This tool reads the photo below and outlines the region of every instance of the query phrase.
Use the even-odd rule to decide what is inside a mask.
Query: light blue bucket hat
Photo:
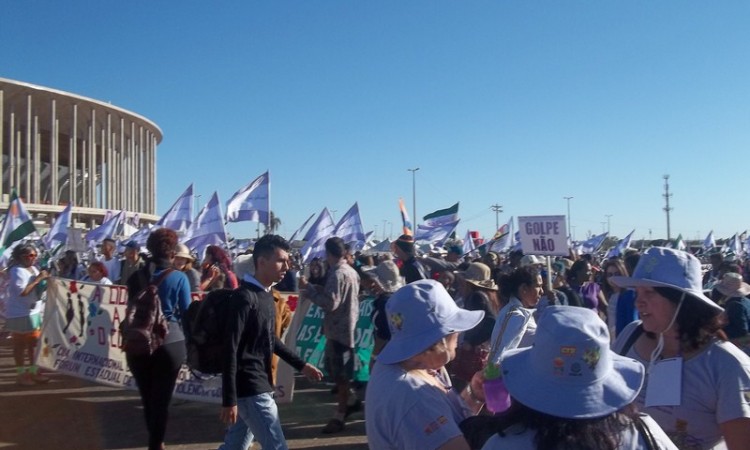
[[[553,305],[546,307],[538,322],[534,346],[506,351],[501,362],[501,366],[506,387],[513,398],[530,408],[556,417],[580,419],[603,417],[615,412],[634,401],[643,384],[645,373],[644,366],[636,360],[619,355],[609,349],[610,340],[607,326],[591,309]]]
[[[663,247],[653,247],[646,250],[640,258],[631,277],[615,276],[609,279],[616,285],[624,288],[637,287],[669,287],[684,292],[718,310],[723,311],[721,307],[705,295],[703,291],[702,274],[700,261],[693,255],[684,251]]]
[[[449,334],[469,330],[476,326],[484,317],[484,311],[470,311],[459,308],[442,284],[434,280],[419,280],[398,289],[389,299],[386,304],[386,312],[391,333],[391,338],[376,359],[379,363],[392,364],[404,361],[426,350]]]

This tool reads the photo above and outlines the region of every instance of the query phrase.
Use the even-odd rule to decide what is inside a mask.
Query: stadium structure
[[[98,100],[54,89],[0,77],[0,147],[2,154],[0,161],[0,211],[7,210],[11,191],[15,190],[26,206],[40,231],[48,228],[66,205],[72,204],[73,226],[89,230],[101,223],[109,211],[116,213],[124,209],[129,220],[137,216],[141,224],[156,222],[156,159],[157,145],[162,141],[162,132],[157,125],[143,116]]]

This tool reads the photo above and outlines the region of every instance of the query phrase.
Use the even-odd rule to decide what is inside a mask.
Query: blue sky
[[[288,236],[309,216],[328,206],[338,219],[356,200],[366,229],[397,236],[400,224],[397,199],[403,197],[412,216],[412,173],[407,169],[420,167],[416,174],[416,212],[420,216],[460,201],[461,235],[469,228],[491,236],[497,219],[492,204],[502,204],[501,225],[513,216],[566,214],[570,195],[571,225],[578,240],[607,228],[621,238],[635,228],[635,238],[666,238],[663,174],[670,174],[672,237],[703,238],[712,228],[719,239],[750,228],[750,210],[744,207],[744,178],[750,135],[750,3],[742,1],[601,2],[597,1],[378,1],[231,1],[114,2],[3,1],[0,17],[0,76],[58,89],[109,102],[149,118],[160,126],[165,136],[158,150],[158,213],[163,213],[192,181],[202,204],[217,190],[222,201],[266,170],[271,172],[272,208],[282,221],[281,234]],[[237,237],[255,236],[255,223],[239,223],[228,230]]]

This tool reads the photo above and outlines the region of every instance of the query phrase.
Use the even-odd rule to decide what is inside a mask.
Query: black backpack
[[[121,324],[122,349],[130,356],[146,356],[150,355],[163,344],[168,332],[167,320],[162,311],[161,300],[158,293],[158,286],[174,269],[166,269],[154,283],[150,282],[127,307],[125,317]]]
[[[203,300],[192,302],[187,310],[186,317],[187,328],[186,332],[187,364],[191,371],[207,375],[213,375],[222,373],[222,357],[223,335],[226,324],[226,318],[228,306],[234,291],[230,289],[217,289],[207,293]]]

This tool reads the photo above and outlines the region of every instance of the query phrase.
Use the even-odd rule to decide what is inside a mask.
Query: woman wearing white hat
[[[646,385],[635,402],[657,421],[679,448],[686,449],[747,449],[750,444],[750,358],[732,344],[718,339],[717,334],[721,328],[722,308],[703,294],[700,263],[694,256],[682,251],[665,248],[650,248],[642,255],[631,277],[612,277],[613,282],[622,287],[634,287],[637,293],[636,304],[641,320],[627,326],[618,337],[613,347],[619,353],[635,358],[648,367]]]
[[[458,307],[442,285],[434,280],[419,280],[405,286],[394,293],[385,305],[392,337],[378,356],[366,391],[366,429],[369,446],[373,449],[433,450],[468,450],[469,446],[459,427],[459,422],[468,417],[477,414],[483,405],[484,396],[480,376],[476,377],[461,393],[453,389],[444,366],[455,357],[458,333],[471,329],[482,320],[485,312],[464,310]]]
[[[546,308],[541,316],[534,346],[507,351],[502,362],[503,380],[512,399],[511,409],[504,415],[496,418],[496,434],[487,441],[482,450],[512,449],[516,450],[547,449],[605,450],[677,449],[654,421],[647,416],[638,415],[631,404],[638,394],[644,379],[644,366],[637,361],[616,354],[609,349],[609,335],[606,324],[590,309],[554,305]]]

